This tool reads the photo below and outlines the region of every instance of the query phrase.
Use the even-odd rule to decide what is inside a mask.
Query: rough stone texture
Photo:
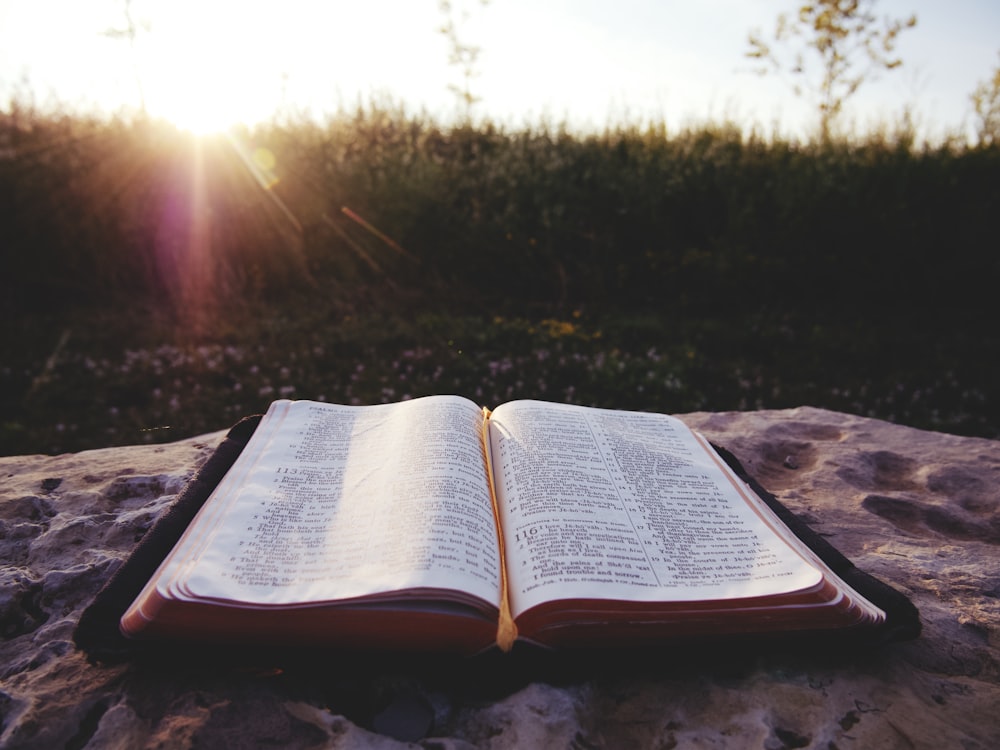
[[[95,450],[72,455],[0,457],[0,743],[5,747],[73,748],[202,747],[393,747],[459,748],[551,747],[984,748],[1000,747],[1000,511],[1000,443],[928,432],[809,407],[792,410],[684,415],[684,420],[736,454],[752,474],[857,564],[908,594],[921,610],[925,632],[920,639],[854,655],[781,649],[724,658],[712,653],[657,662],[639,670],[610,670],[606,664],[577,664],[572,676],[510,678],[490,685],[490,673],[439,674],[431,667],[342,672],[333,667],[295,670],[238,669],[194,660],[163,663],[92,664],[73,647],[72,631],[85,605],[220,440],[222,433],[159,446]]]

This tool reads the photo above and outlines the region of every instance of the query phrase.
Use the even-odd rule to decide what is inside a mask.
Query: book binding
[[[74,633],[75,644],[93,660],[119,661],[157,647],[154,643],[130,640],[120,632],[119,623],[122,616],[174,546],[246,446],[261,420],[261,414],[245,418],[232,427],[210,458],[188,483],[167,512],[156,521],[123,564],[115,571],[83,613]],[[886,613],[883,624],[844,635],[853,642],[873,645],[918,637],[921,630],[919,613],[909,598],[884,582],[860,569],[757,482],[730,451],[712,443],[713,448],[727,465],[748,485],[794,534],[851,587]],[[830,637],[831,633],[824,631],[823,637]]]

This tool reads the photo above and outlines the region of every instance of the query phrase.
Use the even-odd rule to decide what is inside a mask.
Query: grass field
[[[916,145],[903,134],[823,144],[768,140],[724,126],[670,133],[663,127],[580,136],[556,127],[510,132],[489,124],[450,129],[394,111],[352,112],[324,124],[292,123],[200,142],[163,124],[55,118],[13,109],[0,116],[0,221],[6,240],[0,273],[4,325],[0,337],[0,454],[51,452],[176,439],[224,427],[280,397],[372,404],[436,393],[460,393],[488,405],[519,397],[669,412],[819,406],[962,434],[1000,438],[1000,346],[992,297],[1000,277],[994,214],[1000,202],[1000,150],[952,144]]]

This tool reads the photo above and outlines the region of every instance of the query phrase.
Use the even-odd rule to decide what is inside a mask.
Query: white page
[[[665,415],[607,410],[519,400],[499,407],[490,416],[491,451],[505,545],[513,616],[546,601],[567,598],[688,601],[755,596],[802,589],[819,583],[820,573],[772,532],[741,496],[738,486],[718,465],[683,422]]]
[[[414,588],[454,588],[498,606],[500,595],[500,564],[494,519],[479,436],[482,422],[481,409],[469,400],[453,397],[432,397],[394,404],[354,407],[308,402],[276,402],[258,431],[268,437],[269,421],[280,422],[258,451],[252,442],[234,469],[247,477],[238,487],[228,487],[210,499],[194,527],[199,531],[186,536],[161,580],[180,598],[212,598],[256,604],[290,604],[326,601]],[[181,563],[189,554],[195,558],[189,565]],[[202,515],[208,527],[201,530]]]

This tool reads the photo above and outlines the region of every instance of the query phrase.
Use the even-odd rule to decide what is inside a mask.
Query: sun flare
[[[203,85],[196,81],[179,81],[163,88],[155,98],[151,98],[150,107],[154,113],[165,118],[179,127],[196,135],[206,135],[225,131],[242,120],[235,108],[227,106],[226,102],[212,96],[211,88]]]
[[[145,40],[143,60],[146,105],[151,114],[164,118],[193,133],[204,134],[224,131],[238,123],[253,123],[270,117],[275,99],[274,91],[280,84],[280,75],[275,72],[273,30],[268,29],[268,15],[257,5],[234,2],[217,2],[203,5],[190,2],[178,2],[170,6],[171,13],[159,17],[156,29]]]

